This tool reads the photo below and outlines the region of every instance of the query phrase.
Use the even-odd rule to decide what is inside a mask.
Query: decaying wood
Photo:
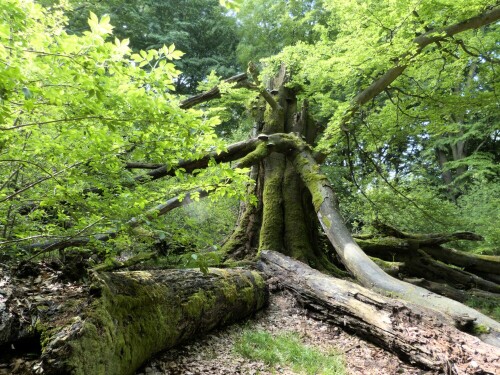
[[[276,252],[263,250],[261,255],[260,269],[267,275],[283,287],[291,291],[303,305],[309,309],[314,317],[330,322],[364,337],[409,361],[422,367],[451,374],[480,373],[495,374],[500,372],[500,349],[481,342],[478,338],[465,334],[454,327],[445,315],[413,304],[382,296],[356,284],[327,276],[298,261]]]
[[[205,275],[196,270],[163,270],[120,272],[96,274],[93,291],[97,296],[88,307],[64,326],[44,327],[41,333],[43,341],[42,366],[45,374],[93,374],[120,375],[133,374],[138,367],[155,353],[173,346],[217,327],[245,318],[264,306],[267,296],[265,283],[257,272],[239,269],[223,270],[212,269]]]
[[[482,236],[469,232],[445,233],[417,234],[403,232],[391,226],[376,221],[373,226],[380,232],[381,236],[372,235],[368,237],[354,237],[362,249],[370,255],[389,261],[397,259],[398,260],[404,261],[418,254],[416,250],[420,249],[436,260],[459,267],[468,272],[498,275],[500,275],[500,257],[467,253],[453,249],[442,247],[445,243],[458,240],[477,241],[483,240]]]
[[[441,247],[427,247],[423,250],[435,259],[443,262],[461,267],[466,271],[477,273],[485,273],[500,276],[500,256],[494,256],[471,254],[452,249]]]
[[[494,282],[486,280],[472,273],[456,268],[450,267],[443,263],[437,261],[430,256],[423,250],[417,250],[417,254],[405,262],[405,266],[401,268],[402,272],[409,275],[420,277],[433,281],[448,283],[456,286],[462,289],[467,289],[478,288],[488,292],[496,293],[500,293],[500,285]]]
[[[355,277],[361,284],[378,292],[386,294],[394,294],[407,301],[424,307],[428,307],[444,313],[453,319],[458,327],[463,325],[464,317],[466,321],[478,327],[487,327],[488,333],[481,336],[484,341],[500,347],[500,323],[471,308],[451,299],[438,295],[420,287],[406,283],[387,274],[365,254],[351,236],[338,209],[336,196],[326,176],[319,174],[319,167],[312,156],[306,145],[301,145],[297,139],[294,147],[289,147],[288,154],[298,172],[311,193],[317,214],[322,227],[344,265]],[[288,139],[292,136],[288,134]]]
[[[446,283],[440,283],[432,281],[422,278],[404,278],[403,280],[407,282],[424,288],[440,295],[442,295],[460,302],[465,302],[469,300],[477,297],[485,299],[493,300],[497,300],[500,305],[500,294],[496,293],[487,292],[476,288],[465,290],[458,289]]]

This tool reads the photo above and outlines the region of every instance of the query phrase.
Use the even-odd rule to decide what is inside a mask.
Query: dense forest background
[[[188,175],[180,171],[160,182],[138,183],[132,162],[173,165],[184,159],[192,159],[248,137],[256,93],[222,83],[222,98],[186,112],[178,107],[182,99],[208,89],[239,72],[244,72],[250,59],[259,65],[262,81],[272,77],[283,62],[291,73],[288,85],[302,101],[307,98],[315,122],[323,131],[315,147],[326,156],[322,168],[337,192],[345,222],[354,233],[368,234],[379,221],[409,232],[473,230],[485,240],[471,245],[460,241],[452,246],[481,254],[500,255],[500,212],[498,98],[498,25],[494,23],[429,46],[417,53],[411,40],[436,25],[450,25],[491,6],[485,1],[407,1],[401,2],[255,1],[230,2],[239,12],[222,7],[217,0],[163,1],[113,1],[28,2],[8,1],[1,4],[2,30],[0,98],[0,178],[0,243],[3,255],[28,258],[52,248],[44,245],[83,236],[94,238],[112,231],[119,234],[108,241],[91,241],[107,256],[150,248],[152,244],[164,247],[164,251],[182,254],[182,262],[196,264],[218,256],[204,251],[218,249],[236,221],[240,199],[253,204],[253,198],[246,193],[249,180],[246,169],[234,169],[223,163]],[[144,220],[140,229],[126,224],[159,202],[188,192],[197,186],[211,192],[210,198],[162,217]],[[400,60],[408,60],[405,73],[343,123],[350,102],[359,91]]]

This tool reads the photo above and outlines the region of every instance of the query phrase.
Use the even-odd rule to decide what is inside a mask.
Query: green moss
[[[323,224],[328,228],[330,228],[331,224],[331,221],[325,216],[323,217],[322,218]]]
[[[475,334],[479,335],[482,334],[486,334],[490,332],[490,329],[487,327],[483,325],[477,324],[476,326],[475,324],[473,330]]]
[[[213,293],[206,291],[201,290],[196,293],[190,296],[187,302],[182,305],[184,309],[187,313],[187,316],[193,319],[200,317],[205,309],[210,309],[216,303],[216,299]]]
[[[65,359],[64,368],[72,374],[128,374],[141,365],[144,360],[159,349],[173,345],[180,332],[177,324],[182,316],[182,311],[173,305],[179,300],[168,289],[161,286],[156,288],[147,282],[148,272],[134,273],[124,286],[121,279],[120,294],[107,285],[109,280],[102,284],[102,297],[93,303],[79,329],[79,336],[77,340],[70,340],[70,354]],[[152,303],[158,299],[162,299],[162,303]]]
[[[32,326],[34,331],[40,335],[40,343],[42,350],[46,347],[50,340],[54,332],[54,328],[49,326],[48,324],[45,324],[40,321],[40,319],[37,319],[34,325]]]
[[[249,271],[239,279],[240,285],[236,285],[235,283],[225,280],[226,279],[221,280],[223,294],[226,299],[233,303],[239,302],[240,303],[244,303],[247,307],[251,307],[255,303],[259,306],[264,306],[267,297],[266,293],[259,293],[259,291],[267,289],[265,281],[259,273],[255,271]],[[217,269],[215,272],[224,276],[225,270]],[[246,285],[246,287],[241,287],[242,285]]]
[[[280,251],[283,249],[283,228],[284,224],[283,215],[283,198],[281,193],[283,184],[283,176],[285,165],[285,158],[281,155],[271,155],[266,162],[266,178],[262,196],[263,206],[262,223],[259,242],[259,249],[266,249]]]
[[[136,272],[111,273],[98,276],[101,294],[81,315],[65,327],[58,327],[49,332],[47,327],[39,326],[39,331],[46,332],[45,339],[44,352],[48,358],[55,358],[52,364],[54,373],[106,375],[115,375],[132,374],[145,360],[158,351],[169,348],[195,333],[199,333],[211,329],[217,325],[240,319],[264,305],[266,294],[262,277],[256,272],[221,270],[211,270],[205,277],[196,271],[188,270],[169,271],[164,273],[157,273],[155,278],[148,272]],[[181,283],[173,287],[169,281],[185,276],[186,271],[190,273],[185,285]],[[169,272],[179,272],[178,276]]]
[[[242,168],[248,167],[255,164],[264,158],[269,154],[269,149],[266,143],[264,142],[263,142],[259,144],[258,145],[255,150],[251,152],[244,157],[239,160],[238,165],[241,169]]]
[[[310,237],[308,234],[310,230],[306,222],[305,214],[307,211],[302,204],[302,193],[301,189],[300,178],[296,173],[292,165],[287,165],[284,176],[283,191],[284,206],[285,246],[287,250],[286,254],[298,260],[305,261],[310,257],[313,251],[310,241]]]
[[[160,348],[171,346],[179,335],[177,325],[173,322],[179,322],[183,313],[172,305],[176,300],[175,296],[166,288],[159,286],[155,287],[146,281],[150,275],[146,272],[130,273],[130,279],[120,279],[119,286],[108,279],[102,287],[103,297],[95,301],[84,322],[79,339],[71,341],[71,355],[67,358],[66,367],[74,374],[125,374],[129,373],[141,365],[143,361]],[[162,304],[152,303],[158,299],[162,299]]]
[[[293,161],[295,169],[298,171],[302,179],[309,190],[312,196],[313,204],[317,212],[324,200],[324,196],[321,190],[323,186],[328,184],[328,180],[327,177],[320,173],[319,166],[314,162],[309,160],[304,155],[298,154]]]
[[[396,270],[403,264],[399,262],[391,262],[385,261],[379,258],[371,257],[369,258],[373,261],[381,268],[386,272]]]

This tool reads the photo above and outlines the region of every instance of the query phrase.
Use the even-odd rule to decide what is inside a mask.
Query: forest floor
[[[302,374],[282,365],[268,365],[263,362],[247,359],[236,352],[235,345],[241,338],[244,332],[251,331],[267,332],[274,336],[280,334],[291,332],[305,345],[323,353],[336,353],[342,357],[349,375],[434,374],[405,364],[394,355],[336,327],[309,317],[307,310],[298,305],[294,297],[284,291],[276,291],[270,295],[269,306],[247,321],[217,330],[177,348],[160,353],[143,366],[136,375],[169,375],[228,374],[256,375],[281,374],[287,375]],[[15,275],[0,266],[0,306],[4,313],[15,310],[25,328],[30,327],[38,312],[51,319],[62,320],[79,314],[89,301],[88,286],[84,283],[64,281],[60,279],[61,271],[54,272],[50,267],[44,266],[24,270],[22,275]],[[26,343],[0,348],[0,374],[33,374],[39,364],[39,347],[23,347]]]
[[[284,291],[271,294],[268,308],[257,313],[255,317],[243,323],[220,329],[185,345],[159,354],[139,370],[135,375],[196,375],[207,374],[220,375],[224,374],[261,375],[279,374],[288,375],[303,374],[281,365],[270,366],[261,361],[250,360],[238,354],[234,349],[235,345],[245,331],[251,330],[266,331],[273,335],[288,332],[296,333],[304,344],[324,353],[337,352],[343,357],[349,375],[387,375],[400,374],[411,375],[436,374],[407,365],[394,355],[356,336],[348,333],[337,327],[310,318],[306,309],[299,306],[294,297]]]

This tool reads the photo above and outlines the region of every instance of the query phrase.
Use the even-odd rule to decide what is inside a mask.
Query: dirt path
[[[338,328],[312,319],[307,316],[307,311],[298,306],[294,298],[284,291],[271,295],[269,307],[265,310],[258,313],[255,318],[242,324],[232,326],[226,329],[216,331],[196,341],[158,355],[137,372],[136,375],[170,375],[227,374],[262,375],[275,374],[292,375],[296,373],[287,368],[277,367],[271,368],[263,363],[247,360],[234,352],[233,346],[246,328],[268,331],[272,333],[282,333],[286,331],[293,331],[298,333],[304,343],[325,352],[334,349],[343,353],[347,365],[348,373],[353,375],[434,374],[410,366],[402,362],[395,356],[353,335],[348,334]]]

